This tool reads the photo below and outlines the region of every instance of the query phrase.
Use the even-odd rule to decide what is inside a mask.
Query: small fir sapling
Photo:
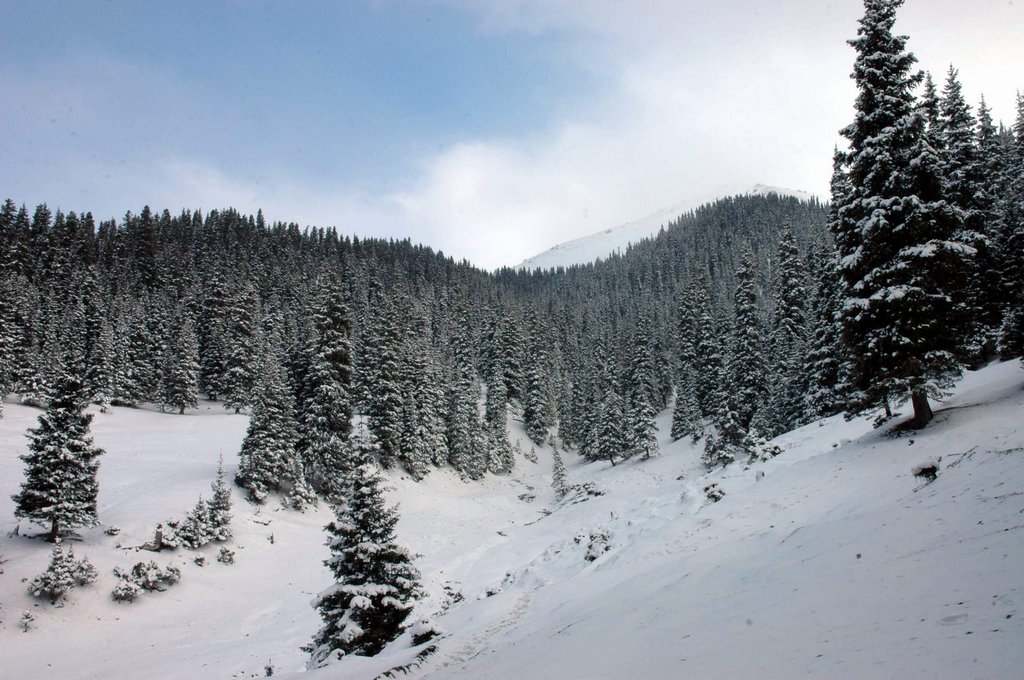
[[[224,564],[229,565],[234,564],[235,558],[235,552],[223,546],[218,553],[217,561]]]
[[[28,632],[33,627],[36,616],[29,610],[25,610],[22,615],[19,621],[19,625],[21,626],[23,632]]]
[[[559,500],[563,498],[567,493],[569,488],[566,468],[559,452],[557,448],[553,450],[553,463],[552,486]]]
[[[226,541],[232,537],[232,531],[230,525],[232,518],[231,511],[230,489],[224,480],[223,457],[219,460],[216,480],[211,485],[213,493],[207,507],[209,527],[212,538],[217,541]]]
[[[76,560],[72,549],[65,553],[59,542],[53,549],[48,567],[45,571],[34,578],[28,588],[28,592],[35,597],[48,597],[53,605],[62,599],[71,588],[93,583],[98,575],[97,571],[87,558]]]

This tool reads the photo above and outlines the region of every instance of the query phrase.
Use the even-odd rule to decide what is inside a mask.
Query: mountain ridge
[[[814,195],[808,192],[758,183],[744,190],[715,192],[702,198],[684,200],[653,212],[642,218],[558,244],[523,261],[512,268],[519,270],[543,270],[585,264],[603,259],[616,252],[623,251],[631,245],[657,234],[659,230],[685,214],[699,207],[728,196],[768,195],[773,193],[783,196],[791,196],[803,201],[814,200]]]

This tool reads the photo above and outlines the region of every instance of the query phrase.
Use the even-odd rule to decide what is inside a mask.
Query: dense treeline
[[[973,115],[952,69],[941,95],[904,72],[902,115],[919,122],[905,156],[908,166],[930,168],[914,191],[937,207],[921,219],[951,221],[936,243],[963,245],[973,257],[945,272],[956,288],[941,356],[926,348],[928,380],[916,382],[866,355],[851,304],[870,269],[854,271],[865,247],[863,221],[884,206],[863,182],[874,172],[856,146],[869,133],[850,128],[851,152],[837,152],[831,205],[775,195],[726,198],[682,216],[656,236],[598,263],[544,272],[500,271],[490,274],[406,241],[348,238],[333,230],[277,223],[231,211],[132,214],[96,225],[92,214],[21,208],[8,199],[0,210],[0,391],[42,406],[64,373],[76,373],[91,401],[101,406],[152,403],[177,414],[196,406],[200,395],[252,416],[238,477],[255,501],[278,489],[296,506],[342,493],[338,475],[348,467],[354,438],[369,442],[380,461],[422,477],[433,466],[451,465],[468,478],[510,470],[517,453],[505,434],[508,417],[520,418],[536,443],[554,435],[589,459],[619,460],[653,453],[653,415],[673,404],[673,436],[705,437],[709,466],[747,455],[768,455],[760,441],[826,414],[889,407],[918,385],[933,397],[961,365],[1021,354],[1024,131],[1024,103],[1012,128],[995,125],[983,103]],[[873,245],[916,254],[913,246]],[[924,315],[944,309],[942,297]],[[873,324],[892,327],[881,315]]]

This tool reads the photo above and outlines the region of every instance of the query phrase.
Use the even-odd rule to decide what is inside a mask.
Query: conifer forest
[[[1010,677],[1024,660],[1019,572],[1024,390],[1024,89],[1008,119],[995,119],[984,98],[969,102],[955,64],[942,74],[923,71],[896,23],[903,0],[864,0],[862,18],[847,30],[856,96],[848,124],[836,133],[829,196],[804,198],[781,190],[722,196],[670,219],[653,235],[585,264],[488,270],[408,239],[358,236],[360,225],[306,226],[237,210],[142,204],[113,219],[82,206],[26,205],[15,195],[0,205],[0,474],[8,510],[0,540],[0,650],[1,677],[496,677],[750,677]],[[239,602],[209,621],[223,653],[169,637],[157,663],[142,653],[101,652],[100,638],[148,621],[204,621],[200,601],[222,595]],[[89,648],[98,665],[43,672],[39,662],[77,658]],[[809,609],[848,611],[853,623],[838,623]],[[650,623],[656,653],[631,637]],[[772,628],[794,631],[774,655]],[[722,642],[752,636],[736,657]]]

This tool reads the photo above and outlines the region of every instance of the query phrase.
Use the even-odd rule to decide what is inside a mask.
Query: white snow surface
[[[515,269],[542,270],[588,263],[603,259],[617,252],[623,252],[631,245],[656,235],[660,230],[684,214],[725,196],[744,195],[766,195],[774,193],[784,196],[792,196],[804,201],[809,201],[814,197],[807,192],[760,184],[741,190],[719,191],[699,199],[689,199],[661,209],[643,218],[596,233],[559,244],[516,265]]]
[[[390,498],[400,504],[399,541],[417,554],[426,593],[409,622],[429,618],[442,636],[415,648],[407,632],[374,658],[349,657],[316,671],[305,671],[303,651],[320,622],[309,601],[332,581],[321,562],[327,555],[322,527],[332,517],[326,507],[301,515],[272,500],[258,512],[234,491],[236,565],[218,564],[215,545],[205,548],[207,567],[193,565],[188,551],[156,554],[130,549],[150,539],[156,522],[186,513],[200,493],[207,497],[220,452],[232,474],[247,419],[209,403],[184,416],[120,408],[94,417],[95,440],[107,450],[100,467],[100,518],[123,529],[120,537],[105,536],[102,527],[84,530],[75,555],[88,556],[101,571],[97,584],[73,590],[61,609],[29,597],[25,582],[46,567],[50,545],[24,536],[36,530],[22,521],[20,536],[9,536],[15,525],[10,497],[20,485],[25,431],[40,411],[9,402],[0,423],[0,551],[8,560],[0,577],[0,676],[7,678],[261,678],[269,661],[277,678],[369,679],[413,661],[422,649],[436,644],[436,651],[400,677],[442,679],[589,678],[1019,678],[1024,658],[1024,372],[1016,361],[969,372],[926,430],[895,435],[871,428],[866,419],[829,418],[775,439],[784,452],[768,462],[704,472],[698,446],[660,436],[660,456],[612,466],[565,455],[571,483],[593,482],[605,495],[557,502],[550,488],[551,451],[538,447],[538,464],[519,458],[513,474],[465,484],[449,471],[436,471],[419,484],[392,470]],[[111,602],[112,567],[150,559],[182,566],[180,584],[127,605]],[[941,459],[938,479],[929,483],[912,475],[912,466],[927,458]],[[593,531],[605,532],[611,548],[590,562],[584,559]],[[719,503],[707,503],[702,489],[714,481],[726,494]],[[23,634],[17,622],[25,608],[36,613],[36,628]],[[444,611],[445,585],[465,598]],[[511,423],[512,436],[530,448],[518,422]],[[667,433],[670,414],[663,413],[658,424]]]

